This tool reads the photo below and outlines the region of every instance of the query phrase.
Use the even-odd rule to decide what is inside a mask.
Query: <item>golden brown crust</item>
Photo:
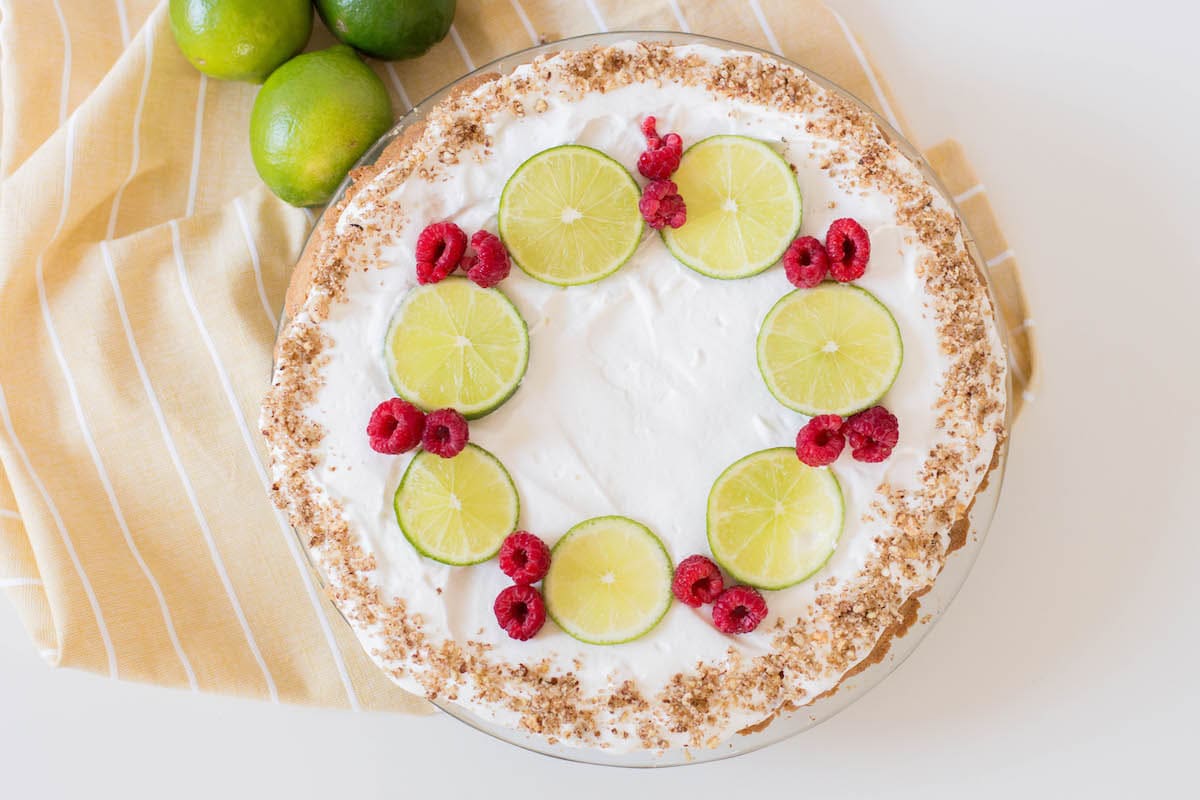
[[[316,256],[321,247],[328,241],[334,231],[341,207],[339,204],[329,204],[317,222],[293,271],[285,296],[285,317],[294,316],[303,305],[312,287]]]

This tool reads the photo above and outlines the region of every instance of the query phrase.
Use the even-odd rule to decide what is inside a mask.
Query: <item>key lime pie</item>
[[[713,746],[835,690],[843,679],[885,652],[966,533],[968,512],[1005,439],[1006,363],[990,300],[951,206],[860,108],[771,57],[707,45],[630,42],[542,56],[511,71],[473,79],[403,132],[325,214],[296,270],[262,419],[273,463],[275,499],[305,539],[335,601],[372,657],[400,686],[551,742],[622,751]]]

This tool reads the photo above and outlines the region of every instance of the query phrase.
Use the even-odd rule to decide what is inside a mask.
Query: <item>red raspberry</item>
[[[682,155],[682,138],[677,134],[671,132],[660,138],[655,128],[656,124],[656,117],[650,116],[643,121],[641,128],[647,140],[647,148],[639,157],[637,164],[638,171],[645,177],[654,180],[667,179],[678,168]]]
[[[546,612],[543,599],[537,589],[526,585],[515,585],[505,588],[495,599],[493,609],[500,627],[513,639],[525,641],[537,634],[546,621]]]
[[[880,462],[889,457],[899,438],[898,419],[882,406],[874,406],[850,417],[844,423],[843,430],[852,449],[852,455],[856,460],[871,463]]]
[[[738,634],[751,632],[766,618],[768,609],[765,600],[757,590],[747,586],[733,586],[721,593],[713,605],[712,614],[714,624],[721,632],[729,634]]]
[[[499,237],[487,231],[479,230],[471,237],[470,244],[474,251],[466,257],[462,265],[469,278],[478,285],[484,288],[491,288],[509,275],[511,268],[510,258],[505,247]]]
[[[843,420],[839,415],[829,414],[814,417],[800,429],[796,439],[796,450],[799,460],[810,467],[819,467],[828,465],[837,460],[845,445],[845,437],[842,432]]]
[[[372,413],[366,429],[372,449],[383,454],[394,455],[412,450],[420,444],[426,423],[425,414],[413,405],[399,398],[393,398],[379,404]]]
[[[661,144],[661,139],[656,130],[657,117],[651,116],[647,116],[641,123],[640,128],[646,139],[649,147],[657,147]]]
[[[680,228],[686,221],[686,207],[683,199],[679,194],[675,183],[668,180],[655,180],[646,186],[639,202],[639,209],[644,219],[651,228],[660,229],[668,225],[673,228]]]
[[[687,557],[676,567],[672,584],[673,593],[680,602],[692,607],[697,607],[714,601],[723,590],[723,580],[720,570],[714,562],[705,556],[697,554]]]
[[[795,239],[782,257],[787,279],[797,288],[813,288],[823,281],[829,269],[829,258],[823,244],[814,237],[806,236]]]
[[[417,276],[419,284],[437,283],[444,279],[458,266],[466,248],[467,238],[461,228],[452,222],[445,221],[429,224],[418,236],[415,251]]]
[[[870,239],[866,230],[855,220],[848,218],[841,218],[833,222],[828,230],[826,237],[825,248],[830,262],[829,267],[832,275],[838,282],[848,282],[858,279],[864,274],[870,255]]]
[[[444,458],[451,458],[459,454],[465,447],[469,439],[469,431],[466,419],[454,409],[445,408],[431,412],[426,416],[425,427],[421,442],[424,449]]]
[[[499,565],[503,573],[512,579],[519,585],[529,585],[541,580],[549,569],[551,556],[549,548],[540,538],[528,532],[519,530],[506,537],[501,546],[499,553]]]

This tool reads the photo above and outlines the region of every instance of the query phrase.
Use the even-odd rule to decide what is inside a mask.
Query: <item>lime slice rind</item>
[[[899,326],[889,309],[871,293],[856,285],[825,282],[812,289],[798,289],[782,297],[765,316],[756,340],[756,356],[760,374],[768,390],[783,406],[806,415],[836,414],[846,417],[877,404],[894,385],[903,362],[904,348]],[[832,342],[839,345],[830,353],[822,350]],[[828,392],[821,390],[835,383],[841,384]]]
[[[488,451],[474,444],[469,444],[460,454],[448,460],[421,450],[409,464],[394,495],[393,508],[401,532],[418,553],[429,559],[452,566],[467,566],[487,561],[497,554],[505,537],[517,528],[520,512],[519,497],[509,474],[501,462]],[[437,494],[439,489],[458,500],[460,507],[456,508]],[[453,486],[447,486],[446,473],[454,476]],[[461,546],[453,548],[448,545],[457,539]]]
[[[664,228],[659,232],[664,244],[678,261],[694,271],[713,279],[732,280],[760,274],[779,261],[800,229],[803,213],[802,197],[795,176],[787,162],[767,142],[736,135],[720,135],[707,138],[688,147],[673,178],[688,208],[688,222],[678,229]],[[734,193],[740,197],[744,207],[758,209],[757,213],[728,213],[718,204],[733,199]],[[768,223],[759,218],[760,214],[775,217]],[[723,266],[710,261],[727,256]],[[742,257],[730,256],[740,249]],[[713,185],[714,176],[722,185]],[[734,159],[744,163],[734,166]]]
[[[800,462],[792,448],[774,448],[753,453],[733,463],[718,477],[709,493],[706,522],[708,541],[715,560],[737,581],[766,590],[781,590],[804,582],[820,571],[834,554],[844,526],[844,500],[839,481],[829,468],[811,468]]]
[[[561,629],[576,640],[593,645],[621,644],[640,638],[656,626],[670,609],[673,566],[662,541],[643,524],[622,516],[606,516],[588,519],[574,526],[552,548],[551,567],[542,584],[548,614]],[[613,574],[612,590],[604,589],[604,578],[596,579],[606,571]]]
[[[477,419],[497,409],[517,391],[528,367],[529,345],[527,325],[511,301],[498,289],[482,289],[463,277],[450,277],[439,283],[415,287],[405,296],[394,314],[384,341],[384,360],[392,387],[401,398],[428,411],[449,406],[470,419]]]
[[[640,188],[626,168],[601,151],[582,145],[562,145],[539,152],[524,161],[510,177],[501,194],[497,227],[514,263],[525,273],[540,282],[566,287],[594,283],[615,273],[631,258],[640,243],[644,227],[638,207]],[[603,212],[617,216],[575,216],[569,226],[565,218],[579,212],[574,203],[585,206],[584,211],[606,207]],[[575,166],[583,173],[576,182]]]

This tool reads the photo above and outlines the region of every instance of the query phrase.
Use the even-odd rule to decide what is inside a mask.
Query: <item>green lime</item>
[[[278,0],[268,3],[258,0],[169,0],[169,15],[171,29],[183,54],[200,72],[216,78],[261,83],[278,67],[303,49],[309,38],[312,27],[312,8],[309,0]]]
[[[516,264],[531,276],[546,283],[567,286],[591,283],[612,274],[630,258],[640,242],[643,224],[638,205],[641,190],[627,170],[615,160],[592,148],[576,145],[564,145],[540,152],[526,160],[509,179],[502,192],[499,208],[499,232]]]
[[[251,154],[261,179],[283,200],[299,207],[326,203],[358,159],[393,124],[390,98],[382,81],[348,46],[338,46],[297,56],[272,73],[255,100],[250,123]]]
[[[756,452],[734,463],[721,474],[710,491],[707,510],[707,531],[710,548],[716,560],[737,580],[762,589],[782,589],[805,580],[822,567],[834,551],[843,529],[844,507],[839,483],[829,468],[812,468],[800,462],[793,448],[776,448]]]
[[[478,418],[496,409],[516,391],[528,365],[529,343],[526,324],[512,303],[498,290],[481,288],[465,278],[452,277],[435,284],[416,287],[404,298],[394,316],[385,341],[385,359],[391,381],[399,396],[427,410],[452,407],[468,418]]]
[[[703,140],[687,149],[673,178],[687,206],[687,222],[678,229],[664,228],[661,233],[666,246],[681,263],[706,276],[722,279],[743,278],[762,272],[780,259],[798,231],[801,223],[802,205],[799,187],[788,163],[769,145],[759,140],[733,135],[718,135]]]
[[[904,356],[901,335],[894,317],[875,296],[856,286],[826,282],[812,289],[801,289],[784,296],[768,313],[757,336],[758,367],[769,390],[784,406],[808,415],[831,414],[846,416],[876,404],[887,392],[897,377]]]
[[[602,645],[617,644],[637,639],[653,628],[665,614],[671,603],[672,565],[663,544],[646,526],[624,517],[606,516],[586,520],[571,528],[553,548],[550,568],[544,580],[543,589],[548,615],[569,635],[586,643]]]
[[[456,6],[455,0],[316,0],[317,9],[329,29],[340,41],[374,57],[389,60],[408,58],[420,55],[446,36],[454,17]]]
[[[507,471],[491,453],[472,443],[456,456],[446,459],[422,449],[411,461],[395,494],[394,507],[397,521],[404,535],[419,553],[438,562],[453,565],[470,565],[488,560],[497,553],[505,537],[516,528],[519,516],[519,502],[516,489]]]

